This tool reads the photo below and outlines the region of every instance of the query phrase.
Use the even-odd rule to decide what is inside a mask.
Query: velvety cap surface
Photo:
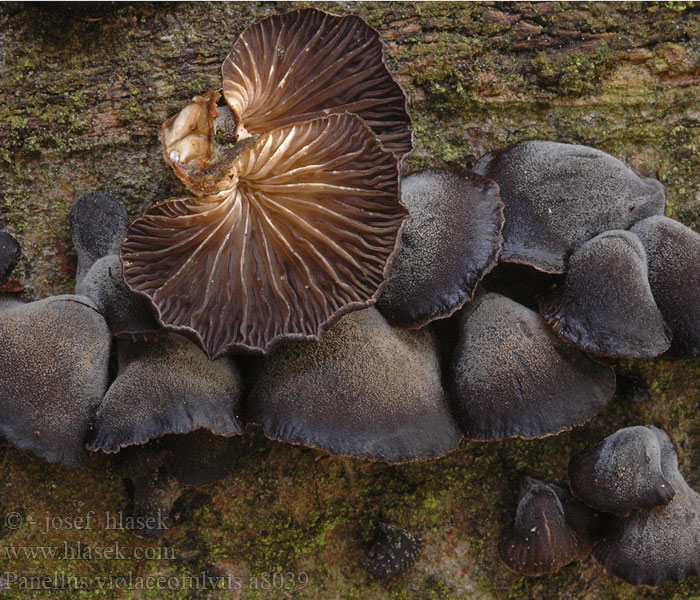
[[[565,283],[542,300],[539,311],[558,335],[581,349],[610,356],[634,358],[651,358],[661,354],[671,345],[671,334],[655,301],[648,283],[646,253],[639,239],[630,232],[616,230],[600,234],[577,249],[569,259]]]
[[[414,332],[392,328],[375,308],[370,308],[344,317],[316,343],[296,343],[280,349],[267,357],[246,403],[245,419],[263,425],[266,435],[273,438],[323,449],[331,453],[394,462],[433,458],[446,454],[457,446],[461,437],[450,413],[442,386],[434,337],[428,330]]]
[[[565,344],[554,335],[537,313],[503,296],[490,293],[478,296],[460,312],[460,337],[447,374],[448,388],[456,417],[466,437],[475,440],[497,440],[509,437],[535,438],[554,434],[589,421],[609,402],[614,393],[615,381],[613,370],[595,363],[581,352]]]
[[[611,229],[626,229],[634,223],[649,216],[663,214],[665,205],[665,191],[657,180],[641,178],[617,159],[599,150],[583,146],[544,141],[523,142],[509,149],[490,153],[481,158],[474,168],[475,172],[493,179],[499,184],[505,208],[502,261],[524,263],[546,272],[563,273],[565,269],[565,260],[570,251],[598,234]]]
[[[376,306],[394,326],[418,328],[433,320],[449,316],[472,297],[477,283],[496,265],[501,245],[500,233],[503,223],[503,207],[498,191],[498,187],[493,181],[474,175],[467,178],[445,171],[430,170],[408,176],[402,180],[402,201],[410,213],[403,232],[399,251],[392,264],[388,279]]]

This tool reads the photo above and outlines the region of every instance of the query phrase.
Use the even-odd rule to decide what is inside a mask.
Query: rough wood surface
[[[651,400],[636,405],[623,392],[589,425],[544,441],[468,444],[440,461],[395,467],[323,456],[316,452],[266,441],[256,432],[245,436],[235,473],[219,484],[187,493],[177,504],[174,524],[162,542],[143,542],[126,531],[108,529],[106,513],[126,509],[126,495],[121,481],[101,458],[85,472],[71,472],[45,464],[0,443],[0,571],[53,578],[47,584],[64,590],[3,592],[9,598],[392,598],[688,598],[700,596],[699,579],[640,591],[608,575],[591,559],[546,577],[526,580],[511,573],[496,559],[495,544],[500,528],[513,514],[521,474],[561,482],[569,456],[622,426],[653,423],[665,429],[677,443],[683,472],[690,484],[700,489],[700,362],[656,362],[622,364],[622,371],[639,370],[650,383]],[[345,3],[319,5],[331,12],[360,14],[382,33],[390,66],[409,94],[418,148],[405,164],[408,171],[428,166],[470,165],[487,150],[531,138],[588,144],[616,155],[640,173],[660,178],[668,190],[668,215],[700,230],[700,6],[692,3]],[[161,123],[193,96],[220,86],[220,65],[241,29],[263,15],[294,8],[297,4],[255,3],[109,4],[97,7],[0,4],[0,228],[16,234],[26,250],[18,272],[30,299],[70,291],[75,268],[68,224],[69,206],[79,194],[102,189],[124,200],[132,218],[152,204],[184,189],[162,159],[158,133]],[[390,522],[420,533],[426,542],[422,558],[409,573],[384,583],[364,573],[362,562],[379,512]],[[63,557],[64,545],[81,543],[94,551],[80,561],[43,557],[51,546]],[[160,589],[138,589],[148,576],[174,577]],[[125,554],[122,560],[95,557],[95,549],[116,546]],[[210,589],[195,589],[203,574],[233,579],[206,582]],[[16,512],[24,522],[16,528],[1,517]],[[92,510],[94,517],[89,529],[74,526]],[[29,547],[23,558],[10,558],[7,549]],[[104,589],[106,576],[124,576],[111,582],[124,590]],[[46,529],[46,517],[59,517]]]

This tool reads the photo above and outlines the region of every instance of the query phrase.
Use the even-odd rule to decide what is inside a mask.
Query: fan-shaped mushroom
[[[592,554],[608,571],[635,585],[660,585],[668,580],[681,581],[691,575],[700,576],[700,495],[688,486],[678,468],[678,461],[673,444],[666,434],[655,428],[650,428],[658,438],[661,450],[661,466],[663,475],[676,492],[667,504],[650,510],[635,510],[627,517],[615,517],[608,523]]]
[[[675,491],[662,467],[662,447],[666,437],[658,428],[637,426],[619,430],[595,446],[571,459],[568,471],[572,493],[583,502],[599,511],[627,516],[632,510],[640,508],[648,509],[666,504],[671,500]]]
[[[323,449],[332,453],[392,462],[400,462],[441,456],[455,448],[461,437],[450,413],[441,383],[435,339],[427,329],[414,332],[392,328],[374,307],[345,316],[316,343],[295,343],[281,348],[265,358],[245,405],[245,420],[263,425],[266,436],[273,438]]]
[[[87,459],[84,444],[94,413],[108,386],[108,365],[111,339],[108,328],[101,314],[88,298],[77,296],[58,296],[27,304],[17,304],[0,311],[0,433],[14,445],[47,460],[77,467]]]
[[[499,556],[506,566],[513,571],[530,576],[537,576],[558,571],[563,566],[575,560],[586,558],[592,549],[598,524],[595,514],[569,496],[565,490],[556,485],[526,477],[522,480],[520,497],[514,522],[501,533],[498,543]]]
[[[654,216],[639,222],[631,228],[631,232],[639,237],[646,251],[649,268],[649,281],[654,298],[660,310],[671,329],[673,337],[669,354],[678,357],[700,356],[700,267],[700,235],[689,228],[668,217]]]
[[[406,213],[398,198],[398,158],[413,147],[404,94],[384,65],[379,35],[357,17],[337,17],[311,8],[262,19],[243,33],[223,65],[223,92],[230,109],[216,109],[216,91],[197,98],[176,117],[165,122],[162,134],[166,159],[199,199],[172,199],[154,207],[130,227],[122,251],[125,281],[132,289],[149,297],[163,326],[196,338],[211,358],[235,349],[264,351],[281,338],[313,339],[344,313],[372,305],[385,278]]]
[[[481,158],[474,168],[475,172],[493,179],[499,184],[504,205],[505,224],[503,230],[502,261],[526,264],[550,273],[564,273],[565,260],[571,250],[604,231],[615,229],[626,229],[634,223],[652,215],[663,214],[665,203],[664,188],[658,181],[639,177],[620,161],[605,153],[589,147],[544,141],[523,142],[512,148],[488,154]]]
[[[671,334],[655,302],[648,282],[646,254],[640,241],[636,236],[626,231],[613,230],[600,234],[577,249],[569,258],[565,283],[542,300],[539,311],[556,333],[583,350],[618,357],[652,358],[666,351],[671,343]]]
[[[316,338],[318,333],[344,313],[373,303],[394,253],[406,211],[398,200],[398,174],[395,156],[383,150],[361,119],[351,115],[335,115],[278,129],[264,135],[232,164],[229,179],[220,193],[197,199],[174,199],[155,206],[130,226],[122,251],[125,281],[133,290],[146,294],[155,306],[160,321],[169,328],[192,335],[213,359],[234,348],[265,350],[279,338]]]
[[[503,206],[498,193],[498,186],[492,181],[476,175],[464,177],[445,171],[430,170],[408,176],[402,182],[402,202],[407,206],[410,215],[405,226],[399,251],[392,264],[388,280],[377,303],[377,307],[391,324],[403,327],[418,328],[433,320],[449,316],[473,296],[477,284],[485,274],[496,265],[501,245],[500,231],[503,224]]]
[[[121,202],[107,195],[99,193],[92,193],[83,195],[76,199],[71,208],[70,217],[72,237],[78,260],[76,276],[76,286],[79,286],[82,280],[96,261],[105,256],[118,254],[120,246],[124,238],[128,223],[126,212]]]
[[[448,387],[455,415],[465,436],[474,440],[497,440],[509,437],[535,438],[558,433],[573,426],[585,423],[601,410],[613,397],[615,380],[613,369],[593,363],[587,356],[563,343],[550,331],[537,313],[503,296],[490,293],[478,296],[460,312],[460,337],[447,374]]]
[[[229,357],[211,361],[191,342],[176,334],[166,333],[156,342],[134,342],[123,340],[118,341],[119,374],[107,391],[96,415],[95,436],[88,446],[93,450],[115,452],[126,446],[145,443],[154,438],[169,434],[184,434],[203,428],[220,435],[230,436],[244,431],[235,413],[241,396],[241,380],[237,369]]]

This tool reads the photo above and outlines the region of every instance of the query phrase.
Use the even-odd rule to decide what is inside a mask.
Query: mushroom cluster
[[[432,169],[399,178],[402,158],[413,148],[405,95],[384,64],[380,36],[357,16],[338,17],[312,8],[264,18],[244,31],[223,64],[223,106],[215,90],[197,97],[161,128],[164,157],[193,195],[159,203],[129,225],[124,206],[102,193],[80,196],[70,212],[77,263],[75,294],[25,303],[0,292],[0,374],[0,423],[0,433],[16,446],[73,468],[85,462],[91,451],[113,455],[116,469],[132,482],[137,513],[167,512],[184,485],[203,485],[226,475],[236,459],[236,437],[250,425],[261,426],[268,437],[337,454],[392,463],[440,458],[465,439],[483,441],[550,436],[589,421],[612,400],[616,377],[608,357],[687,357],[700,355],[700,235],[664,215],[666,193],[658,181],[640,177],[614,157],[591,148],[540,140],[484,155],[470,173]],[[660,430],[636,428],[599,449],[600,458],[576,457],[570,468],[572,496],[560,487],[527,478],[514,524],[504,534],[498,547],[508,567],[532,575],[549,572],[592,552],[608,569],[634,582],[652,583],[697,572],[695,567],[657,560],[655,576],[642,575],[632,556],[620,554],[618,542],[660,522],[690,520],[699,501],[680,476],[672,446]],[[413,535],[383,522],[367,568],[378,577],[397,574],[417,559],[421,542]],[[18,260],[19,247],[10,236],[0,234],[0,285]],[[598,531],[605,513],[617,514],[603,538]],[[688,547],[700,550],[695,536]]]
[[[672,441],[663,431],[653,426],[636,426],[619,430],[595,446],[572,458],[568,470],[571,494],[557,486],[527,479],[518,506],[514,523],[502,532],[498,548],[502,561],[514,571],[533,576],[554,572],[571,561],[583,559],[590,554],[610,572],[635,585],[660,585],[668,580],[681,581],[691,575],[700,575],[700,495],[687,484],[678,468],[678,460]]]

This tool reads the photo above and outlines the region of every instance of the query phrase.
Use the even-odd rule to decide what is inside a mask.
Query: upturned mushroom
[[[612,399],[616,382],[613,370],[592,361],[583,353],[565,344],[552,333],[537,313],[501,295],[487,293],[478,296],[459,313],[459,339],[450,361],[446,376],[448,389],[454,413],[465,437],[474,440],[498,440],[510,437],[535,438],[555,434],[590,420]]]
[[[566,256],[575,248],[599,234],[612,229],[626,229],[643,218],[664,214],[665,194],[662,184],[653,179],[641,178],[617,159],[599,150],[583,146],[544,141],[531,141],[484,155],[473,168],[475,172],[495,180],[499,185],[504,206],[504,217],[502,261],[526,264],[548,273],[564,273]]]
[[[580,349],[609,356],[634,358],[652,358],[665,352],[671,344],[671,333],[655,301],[648,281],[646,253],[638,237],[627,231],[614,230],[602,233],[575,250],[568,261],[566,278],[563,284],[543,298],[540,304],[540,313],[557,334]]]
[[[572,458],[568,468],[571,490],[575,497],[596,510],[619,515],[627,515],[635,509],[649,509],[668,504],[675,492],[668,475],[664,473],[662,451],[667,438],[660,430],[654,427],[638,427],[622,428],[597,445]]]
[[[538,576],[555,572],[572,561],[586,558],[592,550],[598,526],[598,519],[595,513],[574,499],[562,488],[554,484],[543,482],[526,476],[521,483],[520,497],[514,522],[502,531],[498,543],[498,553],[503,563],[511,570],[529,576]]]
[[[491,180],[475,175],[465,177],[447,171],[430,170],[408,176],[402,182],[402,201],[409,210],[409,216],[402,234],[400,249],[392,264],[388,279],[376,306],[393,326],[419,328],[433,320],[448,317],[473,297],[477,284],[497,263],[501,245],[500,231],[503,225],[503,207],[496,184]]]
[[[451,415],[441,381],[435,336],[429,330],[409,331],[391,327],[377,310],[373,307],[345,316],[316,342],[295,343],[279,349],[264,358],[249,395],[245,400],[243,413],[246,421],[262,425],[266,435],[271,438],[322,449],[331,453],[394,463],[439,457],[449,452],[458,445],[461,435]]]
[[[131,225],[121,251],[125,280],[131,289],[150,298],[164,327],[192,336],[213,359],[233,350],[265,351],[283,338],[314,339],[343,314],[374,304],[396,249],[406,212],[398,197],[398,159],[413,147],[404,95],[384,65],[379,35],[357,17],[336,17],[311,8],[264,19],[244,32],[223,65],[224,95],[229,109],[216,109],[216,91],[197,98],[177,116],[165,123],[162,136],[166,159],[197,197],[168,200],[153,207]],[[222,119],[221,135],[216,136],[218,119]]]

